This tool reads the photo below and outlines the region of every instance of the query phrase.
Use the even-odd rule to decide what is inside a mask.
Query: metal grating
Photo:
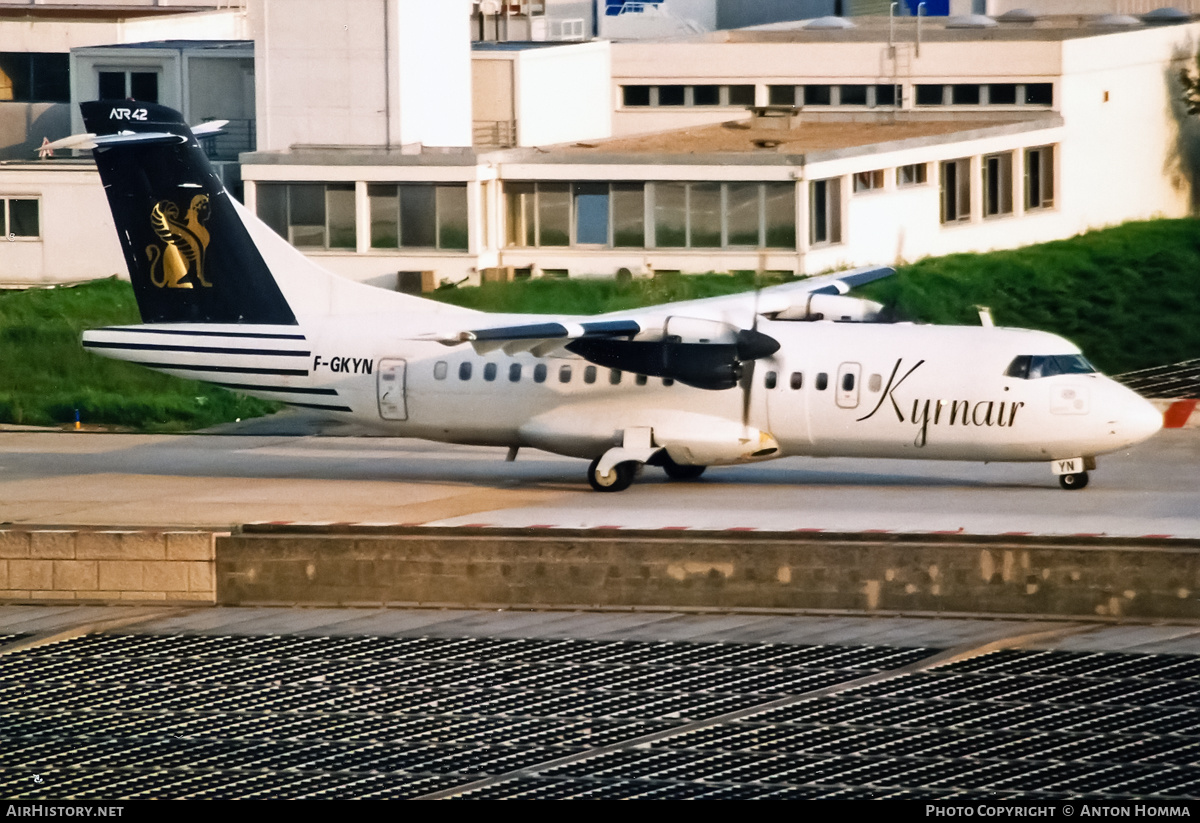
[[[1077,799],[1196,798],[1200,788],[1200,660],[1189,656],[1005,651],[919,672],[896,672],[937,650],[883,647],[530,639],[99,634],[0,655],[0,795],[14,799],[258,798],[403,798],[442,793],[474,798],[724,798]],[[844,688],[824,697],[806,695],[838,684]]]

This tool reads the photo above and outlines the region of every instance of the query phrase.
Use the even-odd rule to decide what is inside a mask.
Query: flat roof
[[[705,155],[739,155],[739,161],[753,157],[769,163],[773,157],[783,162],[788,156],[847,151],[884,144],[919,141],[939,143],[994,134],[1013,133],[1059,126],[1063,122],[1061,116],[1051,111],[1007,120],[979,118],[917,118],[867,122],[859,120],[804,120],[801,113],[799,122],[789,129],[755,125],[748,119],[642,135],[563,144],[544,149],[543,159],[574,162],[586,162],[608,156],[650,156],[677,162],[700,158]]]
[[[998,25],[990,27],[956,27],[954,17],[921,17],[920,24],[922,42],[1028,41],[1061,41],[1169,26],[1177,23],[1144,23],[1137,19],[1133,25],[1105,25],[1105,19],[1112,19],[1112,15],[1091,14],[1087,15],[1045,15],[1031,22],[1014,22],[993,18]],[[734,43],[837,43],[888,42],[891,37],[897,42],[913,42],[918,25],[916,17],[898,17],[893,20],[886,16],[861,16],[848,19],[855,25],[847,29],[805,28],[812,20],[791,21],[710,33],[686,39],[703,42]],[[1181,22],[1195,22],[1194,18]]]
[[[103,44],[81,47],[74,47],[73,51],[144,49],[196,50],[237,49],[253,49],[254,40],[212,40],[170,39],[164,40],[128,43]]]

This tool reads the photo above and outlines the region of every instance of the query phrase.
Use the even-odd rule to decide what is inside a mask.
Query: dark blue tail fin
[[[96,101],[80,105],[86,129],[96,135],[94,155],[107,195],[144,323],[240,323],[294,325],[297,320],[210,162],[180,113],[166,107],[133,101]]]

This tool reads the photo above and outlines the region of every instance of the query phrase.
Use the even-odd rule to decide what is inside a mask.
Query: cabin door
[[[402,359],[382,359],[379,364],[377,379],[378,405],[381,418],[388,420],[406,421],[408,417],[406,398],[406,361]]]

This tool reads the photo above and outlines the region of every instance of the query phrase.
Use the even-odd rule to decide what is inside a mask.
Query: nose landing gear
[[[1087,486],[1089,479],[1089,475],[1087,471],[1084,471],[1076,473],[1059,475],[1059,482],[1061,487],[1065,490],[1078,490]]]

